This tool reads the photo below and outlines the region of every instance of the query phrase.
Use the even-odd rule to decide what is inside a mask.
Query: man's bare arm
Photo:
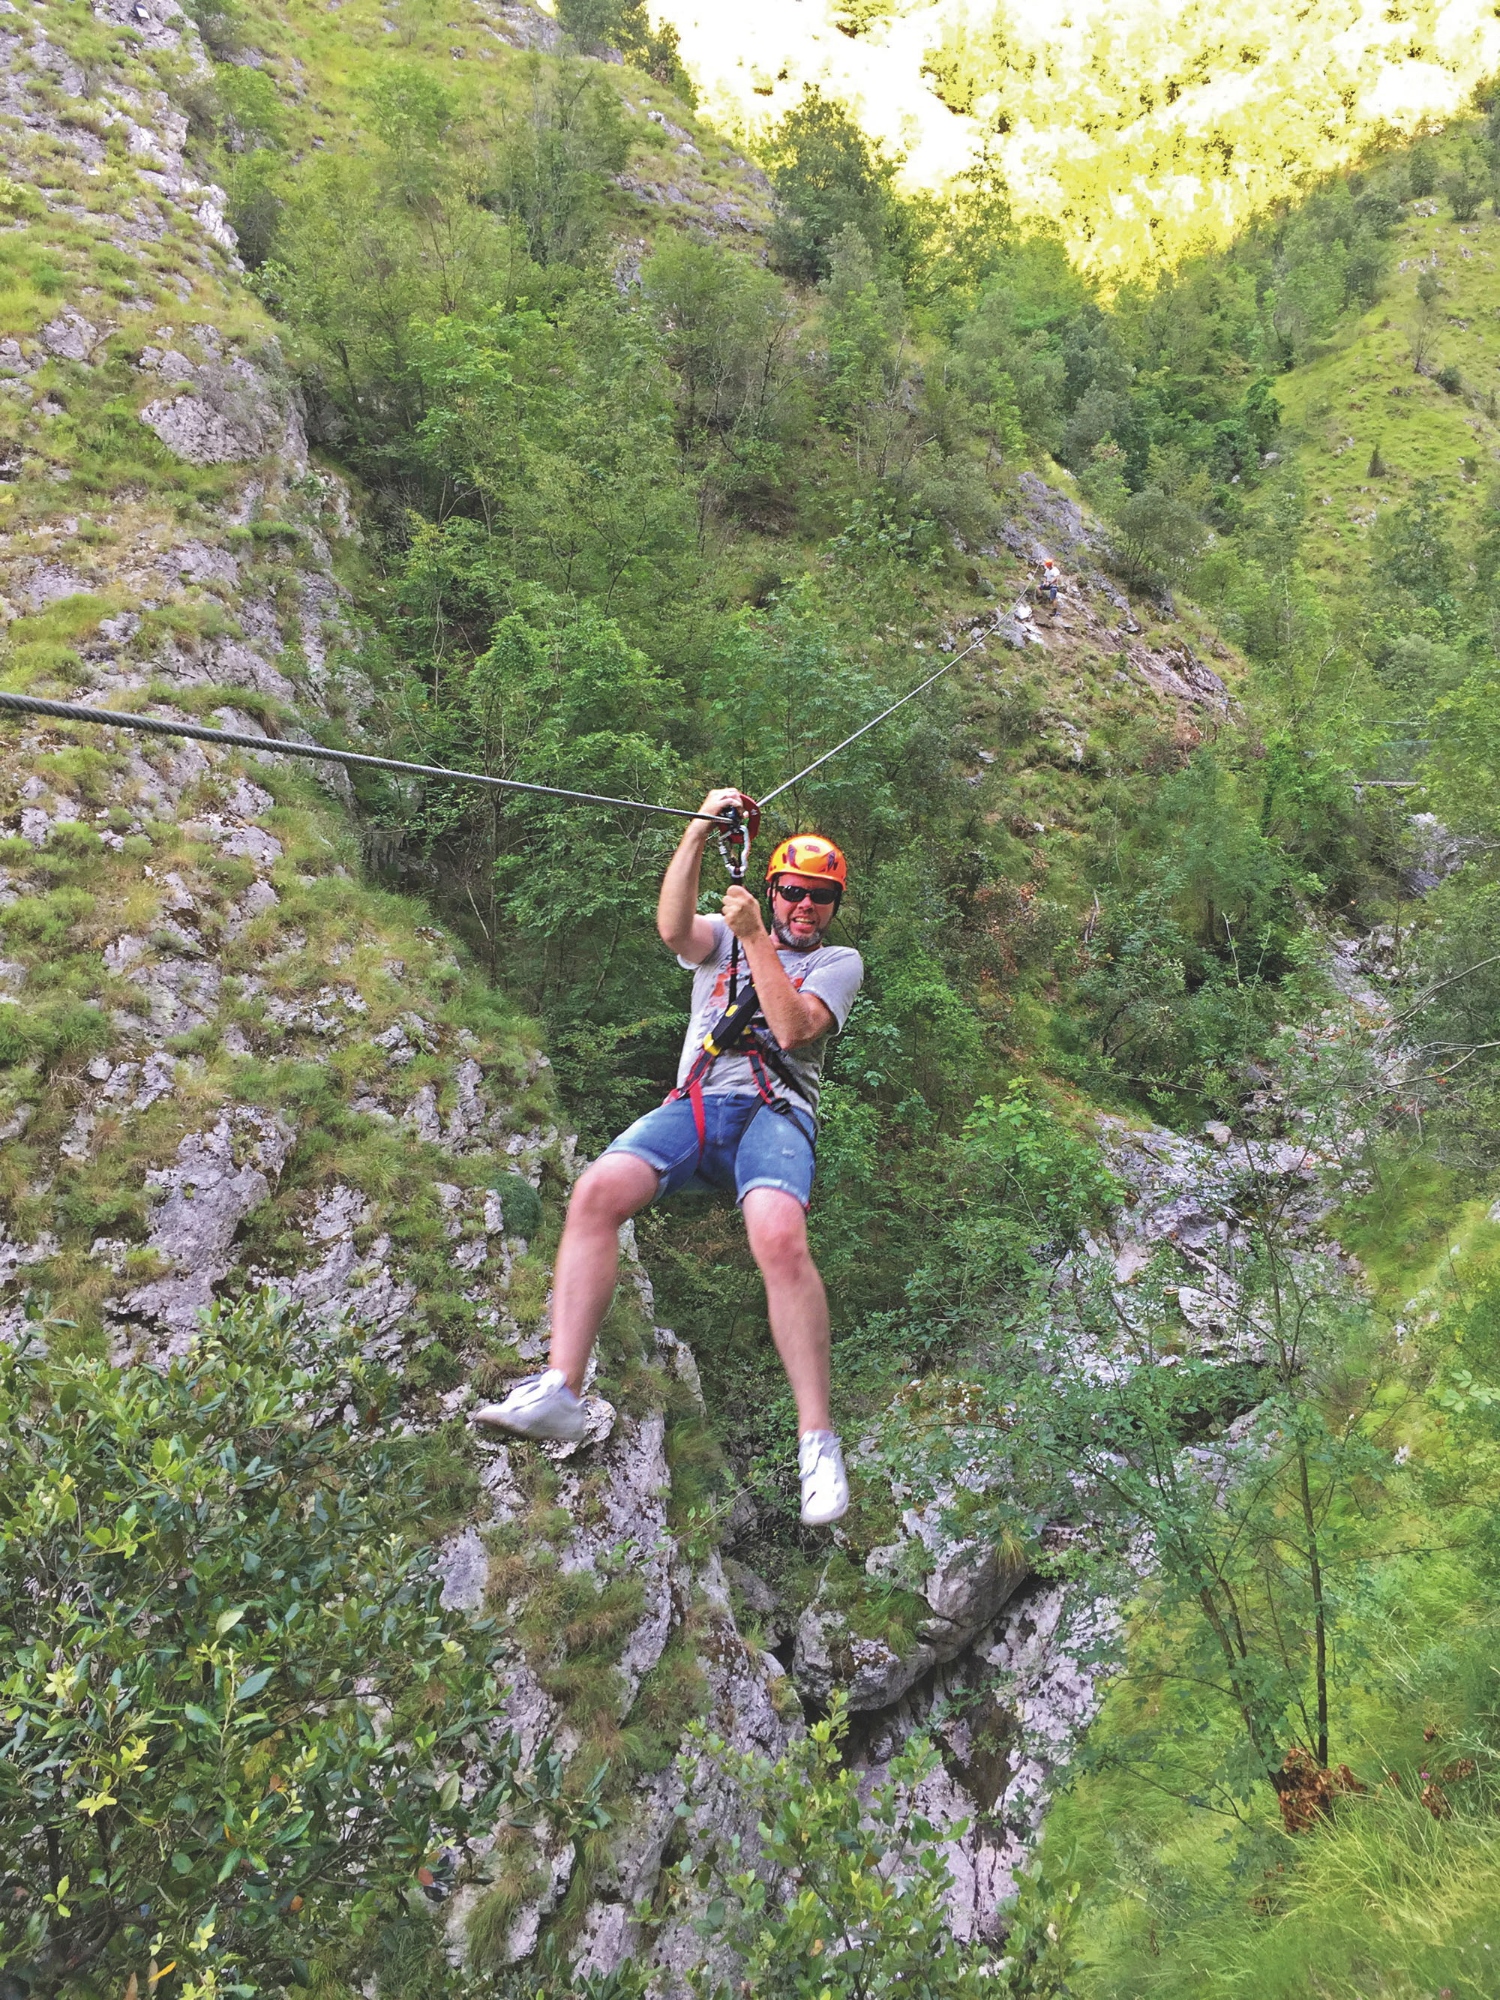
[[[781,962],[774,939],[765,929],[757,901],[745,888],[731,887],[724,898],[724,919],[740,939],[763,1015],[782,1050],[790,1050],[819,1039],[837,1025],[832,1011],[820,998],[802,993],[792,983]]]
[[[694,819],[687,825],[662,880],[657,909],[657,930],[664,944],[679,957],[693,964],[701,964],[712,952],[716,936],[711,922],[697,913],[703,852],[713,827],[709,819]],[[706,796],[699,811],[718,816],[740,801],[740,792],[731,788],[716,788]]]

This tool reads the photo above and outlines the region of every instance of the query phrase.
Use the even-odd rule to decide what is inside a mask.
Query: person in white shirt
[[[692,1011],[673,1093],[624,1132],[583,1174],[574,1188],[556,1260],[549,1369],[520,1383],[501,1401],[472,1411],[474,1423],[535,1439],[581,1437],[586,1421],[582,1392],[588,1360],[617,1283],[620,1227],[643,1207],[694,1180],[735,1193],[766,1289],[772,1335],[797,1404],[803,1523],[826,1526],[847,1511],[848,1484],[830,1412],[830,1330],[826,1294],[807,1242],[806,1212],[813,1181],[819,1083],[830,1036],[843,1026],[863,978],[858,952],[823,942],[848,881],[844,855],[820,834],[799,834],[775,848],[767,872],[771,925],[767,930],[757,898],[740,884],[728,888],[719,917],[697,913],[702,858],[712,824],[744,802],[736,790],[721,788],[709,792],[667,868],[658,898],[657,929],[664,943],[694,975]],[[726,1033],[735,942],[754,998],[734,1007],[736,1028]]]

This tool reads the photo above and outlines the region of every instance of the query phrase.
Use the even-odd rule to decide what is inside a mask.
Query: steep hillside
[[[506,1803],[468,1846],[415,1843],[380,1892],[330,1887],[336,1944],[245,1976],[289,1993],[678,1995],[754,1959],[819,1992],[920,1912],[959,1994],[1055,1992],[1081,1935],[1089,1993],[1159,1990],[1158,1929],[1189,1992],[1209,1908],[1230,1910],[1245,1962],[1317,1875],[1318,1833],[1395,1773],[1405,1841],[1442,1826],[1470,1869],[1416,1978],[1446,1967],[1479,1914],[1494,1728],[1482,1696],[1495,1392],[1484,1267],[1494,1119],[1483,969],[1491,954],[1493,501],[1478,494],[1495,420],[1484,360],[1493,217],[1455,224],[1419,188],[1470,156],[1463,131],[1420,164],[1398,151],[1114,311],[983,188],[913,203],[838,105],[797,96],[757,168],[695,111],[672,49],[624,7],[572,24],[525,4],[256,0],[0,4],[7,176],[0,184],[0,612],[6,685],[624,798],[684,804],[726,778],[764,794],[974,641],[956,672],[777,802],[766,834],[822,825],[852,858],[839,935],[865,955],[867,983],[829,1069],[811,1230],[831,1291],[854,1506],[829,1534],[797,1522],[793,1418],[737,1217],[693,1197],[640,1217],[576,1449],[481,1442],[464,1413],[545,1353],[552,1254],[575,1169],[673,1076],[684,995],[651,925],[669,831],[629,811],[378,778],[65,725],[5,723],[0,1044],[6,1340],[162,1365],[191,1344],[205,1308],[271,1288],[297,1303],[310,1345],[346,1324],[399,1378],[397,1437],[422,1474],[410,1529],[439,1549],[446,1628],[498,1647],[483,1726],[435,1790],[461,1800],[497,1744],[515,1757]],[[857,1797],[887,1799],[893,1894],[862,1877],[841,1932],[808,1918],[804,1847],[857,1853]],[[1057,1818],[1041,1882],[1022,1874],[1059,1784],[1090,1729],[1098,1763]],[[56,1880],[25,1904],[20,1980],[63,1895]],[[1376,786],[1399,718],[1402,785],[1423,753],[1424,800]],[[225,1897],[270,1895],[251,1849],[234,1850]],[[1429,1604],[1464,1635],[1406,1666]],[[808,1777],[830,1715],[848,1763],[827,1786]],[[1082,1908],[1060,1842],[1077,1837],[1089,1871]],[[1035,586],[1045,556],[1064,571],[1055,616]],[[1474,52],[1429,63],[1450,99]],[[1447,1286],[1456,1242],[1481,1276]]]
[[[19,1338],[29,1314],[57,1346],[165,1361],[194,1338],[201,1308],[266,1284],[305,1305],[315,1323],[350,1320],[402,1379],[423,1442],[429,1534],[477,1521],[487,1531],[555,1502],[545,1531],[532,1522],[527,1571],[546,1535],[554,1561],[590,1597],[612,1536],[583,1523],[610,1520],[652,1549],[594,1728],[646,1706],[662,1718],[658,1742],[638,1721],[632,1770],[662,1770],[688,1711],[715,1716],[733,1739],[776,1749],[785,1739],[778,1668],[735,1634],[715,1559],[680,1553],[672,1539],[669,1458],[702,1419],[691,1361],[650,1323],[650,1293],[620,1306],[605,1363],[622,1411],[600,1399],[585,1480],[475,1450],[459,1406],[539,1353],[545,1336],[547,1255],[574,1166],[534,1028],[486,984],[424,907],[371,888],[337,773],[326,787],[276,758],[230,755],[69,726],[7,728],[4,752],[5,1337]],[[173,5],[103,16],[40,9],[4,36],[11,289],[2,405],[10,442],[2,586],[7,683],[114,707],[194,716],[271,737],[359,733],[371,691],[359,670],[363,630],[338,574],[359,572],[360,537],[346,486],[309,462],[296,391],[222,222],[221,196],[185,172],[178,94],[205,73],[192,27]],[[529,1753],[559,1728],[547,1690],[557,1604],[533,1593],[496,1695]],[[538,1912],[564,1894],[572,1863],[567,1844],[537,1863],[542,1831],[497,1850],[489,1881],[551,1883],[529,1916],[513,1887],[514,1954],[534,1942]],[[452,1542],[449,1602],[471,1609],[484,1599],[486,1551],[470,1525]],[[671,1825],[670,1784],[653,1809]]]
[[[1358,575],[1369,531],[1382,509],[1407,498],[1420,482],[1431,482],[1451,505],[1459,536],[1473,534],[1500,443],[1496,397],[1500,387],[1500,278],[1497,274],[1500,220],[1487,205],[1466,223],[1455,220],[1449,204],[1435,195],[1420,202],[1389,243],[1390,271],[1382,298],[1368,313],[1340,328],[1324,353],[1294,370],[1277,386],[1289,438],[1308,491],[1308,568],[1327,589],[1340,590]],[[1416,289],[1425,273],[1438,280],[1434,295],[1425,302]]]
[[[60,724],[5,727],[3,1116],[7,1338],[40,1316],[56,1351],[166,1361],[192,1341],[203,1307],[269,1284],[302,1304],[315,1326],[348,1320],[401,1377],[455,1617],[489,1607],[511,1635],[494,1706],[526,1757],[561,1757],[557,1810],[502,1829],[440,1913],[453,1947],[489,1967],[531,1958],[542,1935],[584,1974],[614,1975],[643,1952],[681,1970],[700,1948],[687,1921],[662,1908],[650,1934],[634,1926],[682,1840],[749,1830],[735,1797],[673,1767],[687,1721],[703,1717],[739,1750],[781,1751],[803,1715],[848,1685],[878,1766],[960,1686],[1016,1718],[1004,1753],[955,1745],[933,1803],[940,1825],[974,1820],[954,1863],[960,1933],[993,1937],[1055,1769],[1092,1708],[1079,1627],[1057,1586],[1029,1583],[1026,1554],[987,1528],[955,1537],[932,1509],[902,1528],[873,1459],[858,1524],[836,1544],[845,1588],[830,1610],[827,1550],[793,1549],[773,1507],[736,1488],[708,1431],[692,1357],[655,1319],[643,1274],[610,1319],[588,1443],[574,1461],[476,1445],[462,1411],[543,1352],[549,1255],[576,1160],[536,1029],[424,904],[374,886],[363,851],[390,852],[391,814],[368,842],[345,781],[277,761]],[[238,78],[274,78],[275,91],[215,117],[279,119],[278,150],[331,151],[379,79],[388,26],[376,9],[202,16],[232,60],[211,71],[193,25],[167,0],[111,11],[48,6],[4,13],[4,522],[0,561],[6,685],[286,737],[365,741],[389,723],[379,593],[357,485],[307,449],[303,399],[274,321],[247,284],[217,187],[198,178],[184,151],[212,88],[229,103]],[[926,587],[914,614],[924,647],[964,630],[989,634],[964,684],[974,739],[950,777],[1003,839],[1066,855],[1079,832],[1070,799],[1104,785],[1113,749],[1144,732],[1178,757],[1230,711],[1196,625],[1129,608],[1073,501],[1028,472],[971,571]],[[755,245],[768,215],[763,184],[659,85],[620,77],[630,145],[606,196],[621,284],[656,230]],[[512,91],[550,30],[532,13],[477,10],[462,24],[394,23],[404,61],[492,68]],[[1059,554],[1072,578],[1062,615],[1040,630],[1025,591],[1042,548]],[[1019,760],[1006,704],[1024,707],[1040,747]],[[579,1843],[574,1805],[586,1797],[610,1836]],[[742,1559],[727,1585],[715,1525],[728,1518]],[[891,1644],[890,1563],[901,1577]]]

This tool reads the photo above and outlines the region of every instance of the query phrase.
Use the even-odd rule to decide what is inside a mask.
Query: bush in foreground
[[[0,1972],[11,1995],[115,1995],[175,1971],[183,1998],[305,1983],[310,1963],[430,1886],[443,1849],[462,1851],[472,1830],[492,1826],[511,1782],[510,1746],[483,1732],[494,1704],[488,1627],[451,1628],[440,1616],[433,1556],[407,1533],[419,1505],[416,1467],[393,1429],[393,1383],[361,1363],[354,1339],[306,1329],[283,1304],[266,1296],[214,1313],[193,1350],[166,1369],[50,1360],[36,1339],[0,1354]]]

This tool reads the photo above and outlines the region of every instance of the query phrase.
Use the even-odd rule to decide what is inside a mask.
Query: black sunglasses
[[[839,899],[840,891],[836,885],[823,885],[785,884],[778,882],[773,892],[791,905],[799,904],[804,898],[821,907],[834,903]]]

